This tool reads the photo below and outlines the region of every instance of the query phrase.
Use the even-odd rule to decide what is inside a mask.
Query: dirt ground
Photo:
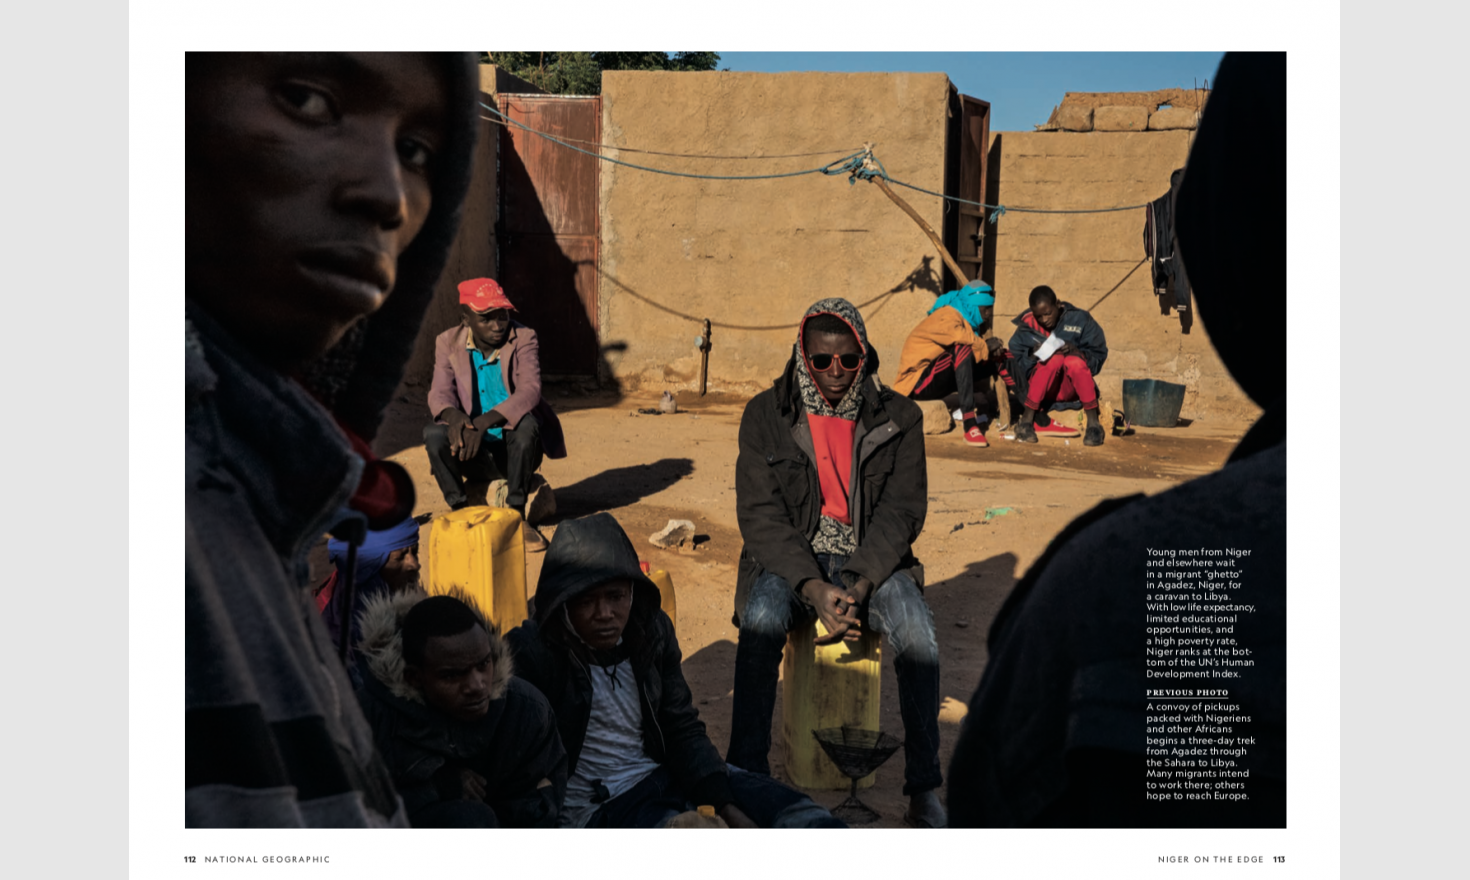
[[[1022,445],[988,431],[991,447],[977,450],[962,442],[959,431],[926,437],[930,486],[928,519],[914,551],[926,568],[926,597],[934,613],[941,655],[941,763],[947,770],[961,720],[986,662],[986,636],[993,617],[1016,581],[1062,527],[1100,500],[1140,492],[1153,494],[1220,467],[1249,425],[1244,422],[1198,421],[1169,429],[1138,428],[1128,437],[1109,437],[1102,448],[1085,448],[1079,438]],[[737,630],[731,624],[737,560],[742,545],[735,514],[736,434],[745,400],[711,396],[701,401],[687,392],[680,395],[680,414],[636,415],[636,409],[656,406],[655,398],[586,395],[552,397],[568,437],[569,458],[545,463],[541,471],[555,489],[558,512],[541,530],[552,539],[558,520],[605,510],[616,515],[643,559],[670,572],[675,585],[685,674],[714,744],[723,752],[728,743]],[[416,513],[442,513],[447,509],[428,469],[420,433],[426,418],[419,389],[408,389],[391,408],[375,445],[379,454],[403,464],[414,477],[419,499]],[[877,771],[877,783],[859,796],[883,816],[874,827],[901,827],[906,800],[902,795],[903,751]],[[648,544],[647,536],[675,518],[695,521],[700,537],[696,550],[665,551]],[[892,663],[884,662],[881,701],[881,729],[903,737]],[[782,774],[779,699],[772,758],[773,773]],[[528,555],[528,588],[533,592],[543,554]],[[829,807],[840,803],[845,792],[812,791],[811,796]],[[325,554],[319,549],[313,560],[316,570],[325,572]],[[1011,512],[985,520],[987,509],[1011,508]]]

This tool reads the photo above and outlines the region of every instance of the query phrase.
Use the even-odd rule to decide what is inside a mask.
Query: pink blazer
[[[567,455],[562,427],[556,413],[541,395],[541,377],[539,365],[539,344],[535,330],[513,320],[511,332],[500,353],[502,372],[510,397],[494,408],[506,418],[506,427],[514,430],[527,413],[534,413],[541,427],[541,439],[544,453],[548,458],[559,459]],[[471,359],[466,345],[469,329],[461,325],[457,325],[436,336],[434,375],[427,399],[431,414],[439,423],[438,414],[451,406],[469,414],[475,406]]]

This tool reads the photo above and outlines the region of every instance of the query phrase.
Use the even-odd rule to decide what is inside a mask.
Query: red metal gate
[[[599,353],[597,330],[598,312],[599,160],[509,125],[500,128],[498,191],[500,200],[496,230],[500,280],[518,310],[520,320],[538,332],[543,375],[596,376]],[[499,94],[499,110],[520,123],[593,151],[600,138],[601,97]]]

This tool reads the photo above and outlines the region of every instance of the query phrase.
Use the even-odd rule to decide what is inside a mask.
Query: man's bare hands
[[[803,585],[802,592],[807,601],[813,605],[828,634],[815,639],[815,644],[830,644],[844,638],[852,642],[860,637],[859,624],[856,613],[858,601],[849,590],[827,582],[811,579]]]
[[[463,434],[466,427],[471,424],[468,415],[457,409],[447,408],[439,415],[447,427],[447,435],[451,454],[455,455],[459,460],[466,460],[462,453],[464,442]]]
[[[464,800],[472,800],[485,801],[486,793],[485,785],[486,779],[473,771],[465,768],[460,771]]]

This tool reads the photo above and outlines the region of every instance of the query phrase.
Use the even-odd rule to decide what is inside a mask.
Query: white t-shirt
[[[609,800],[630,789],[660,766],[644,752],[641,731],[641,710],[636,679],[629,661],[625,660],[613,667],[590,666],[593,689],[590,717],[575,773],[570,777],[560,823],[564,827],[584,827],[602,803],[592,803],[599,780],[609,793]]]

